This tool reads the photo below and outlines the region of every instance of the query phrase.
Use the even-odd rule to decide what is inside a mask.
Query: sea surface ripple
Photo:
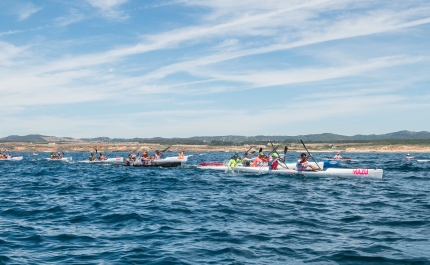
[[[221,161],[229,158],[232,153],[210,153],[193,157],[186,166],[178,168],[134,168],[109,165],[46,161],[47,153],[41,153],[37,157],[23,152],[24,160],[18,162],[0,161],[0,264],[300,264],[304,263],[323,264],[430,264],[430,163],[407,162],[403,153],[348,153],[356,162],[343,163],[342,167],[361,168],[381,168],[385,170],[383,180],[360,178],[311,178],[264,174],[258,175],[199,170],[196,166],[203,161]],[[88,158],[86,153],[68,153],[75,161]],[[314,153],[319,160],[330,154]],[[124,153],[108,153],[110,157],[127,155]],[[291,161],[299,156],[296,152],[288,155]],[[416,156],[429,159],[430,154],[421,153]]]

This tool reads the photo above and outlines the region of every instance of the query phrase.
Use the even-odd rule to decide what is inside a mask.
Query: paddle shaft
[[[302,140],[300,139],[301,142],[304,147],[308,153],[309,155],[313,160],[316,164],[320,170],[322,170],[314,158],[310,153]]]
[[[284,151],[284,157],[283,161],[280,159],[277,160],[281,162],[282,162],[285,166],[288,170],[289,169],[287,165],[286,166],[285,161],[287,146],[285,146]],[[275,150],[276,154],[278,154],[279,157],[279,154],[276,150],[276,149],[271,141],[270,144],[271,144],[273,149]]]

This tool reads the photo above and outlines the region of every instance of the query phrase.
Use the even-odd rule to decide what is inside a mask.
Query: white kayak
[[[82,160],[77,162],[82,163],[122,163],[124,162],[124,158],[122,157],[118,157],[114,158],[108,158],[104,160],[97,160],[97,159],[92,161],[88,160]]]
[[[19,161],[23,159],[23,156],[19,156],[15,157],[10,157],[4,158],[0,158],[0,161]]]
[[[64,157],[62,158],[53,158],[55,159],[49,158],[45,158],[45,160],[52,161],[64,161],[62,162],[67,161],[71,161],[73,160],[72,157]]]
[[[169,157],[163,158],[159,160],[155,160],[155,161],[159,161],[163,160],[171,162],[187,162],[187,161],[189,157],[193,157],[193,155],[186,155],[188,156],[183,156],[185,157],[181,159],[176,156],[174,157]]]
[[[181,159],[177,157],[168,157],[156,160],[153,160],[145,164],[139,159],[138,158],[135,162],[134,160],[133,166],[169,166],[167,167],[174,166],[179,166],[183,163],[187,162],[188,158],[193,156],[191,155],[187,156],[183,156],[185,157]]]
[[[249,167],[238,166],[230,168],[232,171],[237,172],[247,173],[268,174],[280,174],[292,176],[320,177],[360,177],[377,178],[381,179],[383,175],[383,169],[367,169],[359,168],[355,169],[335,168],[329,168],[325,170],[321,171],[299,171],[290,169],[278,168],[278,170],[271,170],[267,167]],[[228,170],[228,166],[199,166],[200,169],[219,170]]]
[[[418,162],[422,162],[420,163],[426,162],[430,162],[430,160],[415,160]]]

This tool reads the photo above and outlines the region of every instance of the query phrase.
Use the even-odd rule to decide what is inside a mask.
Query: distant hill
[[[82,142],[82,140],[69,137],[65,137],[47,136],[35,134],[34,134],[23,136],[13,135],[2,138],[0,138],[0,142],[29,142],[37,143],[58,142]]]
[[[50,142],[78,142],[82,141],[89,142],[105,142],[109,143],[120,142],[141,142],[150,143],[173,144],[206,144],[210,143],[216,145],[238,143],[271,141],[278,142],[295,142],[301,140],[308,142],[341,142],[372,141],[395,140],[430,140],[430,132],[426,131],[416,132],[404,130],[396,132],[378,135],[373,134],[369,135],[361,135],[347,136],[329,133],[289,136],[267,136],[263,135],[251,136],[238,136],[233,135],[221,136],[198,136],[186,138],[163,138],[159,137],[149,138],[112,138],[106,137],[88,138],[76,139],[68,137],[61,137],[37,135],[18,136],[16,135],[0,138],[0,142],[39,142],[43,143]]]
[[[42,137],[46,137],[45,136],[39,135],[28,135],[24,136],[13,135],[2,138],[0,138],[0,142],[36,142],[38,143],[43,142],[41,143],[48,142]]]

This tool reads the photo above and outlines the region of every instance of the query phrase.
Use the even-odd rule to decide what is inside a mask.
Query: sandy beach
[[[37,143],[25,143],[14,142],[10,143],[0,143],[0,148],[2,151],[13,152],[87,152],[94,152],[96,148],[100,152],[136,152],[162,150],[168,147],[168,145],[137,143],[54,143],[45,144]],[[364,144],[352,143],[343,143],[335,146],[331,146],[326,143],[313,143],[307,145],[309,151],[314,152],[401,152],[430,152],[430,145],[373,145],[368,143]],[[235,152],[233,151],[245,152],[250,147],[240,146],[220,146],[198,145],[172,145],[168,150],[175,152],[183,151],[190,152]],[[288,144],[288,152],[299,152],[304,151],[303,145],[298,144]],[[265,152],[273,150],[270,145],[264,147]],[[281,145],[277,151],[283,151],[285,145]],[[257,147],[251,150],[259,149]]]

